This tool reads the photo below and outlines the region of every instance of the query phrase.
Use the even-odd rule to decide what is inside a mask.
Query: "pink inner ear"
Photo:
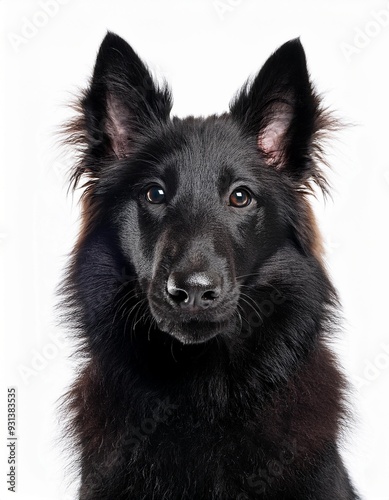
[[[276,115],[271,117],[270,122],[264,129],[259,132],[257,139],[257,146],[265,155],[267,163],[271,165],[276,165],[282,168],[284,161],[285,137],[292,118],[292,113],[288,106],[281,106]]]
[[[130,147],[129,141],[130,129],[130,117],[127,109],[111,96],[107,97],[107,112],[108,116],[107,125],[107,132],[110,138],[112,148],[116,156],[120,159],[128,155]]]

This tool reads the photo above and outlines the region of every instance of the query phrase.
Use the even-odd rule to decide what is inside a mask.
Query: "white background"
[[[60,338],[60,330],[55,326],[54,291],[77,233],[78,205],[66,193],[66,176],[70,163],[56,145],[55,133],[69,113],[65,105],[90,76],[98,47],[108,28],[126,38],[158,76],[165,76],[172,84],[175,101],[173,112],[179,116],[209,114],[226,110],[230,98],[250,74],[255,73],[271,52],[288,39],[300,36],[305,48],[312,77],[319,91],[325,94],[325,102],[352,126],[342,132],[330,151],[332,167],[333,201],[314,203],[326,241],[328,267],[344,304],[344,330],[335,347],[353,385],[354,422],[342,448],[350,473],[365,499],[388,500],[389,444],[389,397],[388,254],[389,162],[388,158],[389,34],[389,3],[385,1],[282,1],[226,0],[152,1],[0,0],[1,26],[1,90],[0,273],[1,380],[0,395],[0,499],[50,500],[75,498],[76,484],[65,469],[66,459],[58,440],[60,433],[56,402],[73,377],[69,343]],[[18,491],[13,496],[6,491],[6,387],[18,387]],[[45,15],[44,2],[51,3],[51,12]]]

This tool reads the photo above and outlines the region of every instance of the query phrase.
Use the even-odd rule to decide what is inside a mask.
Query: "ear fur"
[[[78,116],[66,127],[67,141],[79,146],[80,160],[72,175],[73,188],[77,185],[84,173],[92,179],[98,178],[106,164],[124,158],[130,154],[140,139],[148,133],[153,124],[167,121],[172,107],[172,101],[170,92],[166,85],[160,87],[156,84],[147,68],[128,43],[114,33],[108,33],[101,44],[97,57],[90,85],[84,92],[76,107]]]
[[[246,133],[254,137],[260,154],[266,165],[286,174],[300,186],[307,186],[312,178],[325,192],[327,185],[316,160],[323,160],[320,140],[326,132],[336,127],[335,121],[322,109],[319,98],[315,92],[309,78],[304,50],[298,38],[284,44],[269,58],[251,83],[246,83],[230,105],[231,116],[243,126]]]

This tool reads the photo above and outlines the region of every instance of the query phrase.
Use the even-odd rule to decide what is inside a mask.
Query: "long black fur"
[[[322,108],[308,77],[304,51],[298,39],[286,43],[270,57],[257,76],[236,95],[227,114],[205,118],[170,118],[172,102],[169,88],[155,84],[146,66],[124,40],[109,32],[99,50],[92,81],[80,100],[76,119],[66,127],[67,141],[76,145],[80,157],[71,174],[74,188],[84,179],[82,226],[63,287],[65,316],[79,339],[80,373],[66,397],[67,426],[77,450],[81,479],[79,499],[185,500],[274,499],[350,500],[358,498],[338,453],[338,441],[347,414],[345,402],[346,384],[326,343],[336,328],[337,295],[322,264],[321,242],[307,198],[314,184],[328,190],[319,160],[323,160],[323,137],[336,124]],[[219,287],[203,309],[184,309],[166,289],[171,273],[212,275]],[[253,200],[240,209],[231,204],[230,193],[245,188]],[[163,187],[166,197],[163,203],[148,203],[146,194],[151,184]]]

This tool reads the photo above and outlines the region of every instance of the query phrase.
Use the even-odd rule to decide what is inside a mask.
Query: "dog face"
[[[320,179],[312,159],[315,133],[319,130],[320,111],[308,77],[303,49],[299,41],[290,41],[273,54],[250,85],[246,85],[235,98],[228,114],[203,118],[170,119],[171,97],[167,88],[158,88],[144,65],[128,44],[114,34],[108,34],[99,51],[91,84],[82,101],[83,158],[74,174],[74,182],[83,174],[89,175],[88,213],[105,208],[89,227],[115,227],[115,243],[124,262],[131,267],[132,279],[147,299],[148,308],[159,329],[168,333],[183,343],[200,343],[220,334],[232,335],[240,316],[239,311],[250,298],[244,299],[244,289],[260,283],[262,266],[274,257],[280,248],[290,244],[301,252],[311,252],[312,238],[299,228],[305,217],[301,212],[301,189],[312,177]]]
[[[229,116],[216,118],[175,120],[155,133],[151,144],[146,143],[133,161],[128,161],[123,167],[119,184],[127,187],[127,194],[122,191],[119,198],[125,201],[115,212],[119,214],[120,245],[125,255],[133,264],[142,288],[147,295],[150,309],[160,328],[183,341],[201,341],[220,332],[232,331],[237,319],[237,309],[243,277],[248,278],[254,273],[258,266],[276,247],[275,240],[282,240],[283,224],[274,201],[276,197],[270,175],[260,175],[261,165],[255,144],[247,140],[238,124]]]

